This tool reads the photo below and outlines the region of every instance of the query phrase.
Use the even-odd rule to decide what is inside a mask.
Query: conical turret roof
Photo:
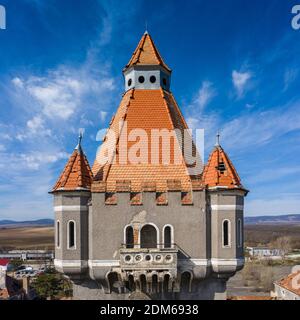
[[[82,149],[81,144],[81,136],[79,142],[68,161],[65,167],[58,180],[53,188],[52,192],[59,191],[90,190],[93,178],[92,172],[89,165],[88,161]]]
[[[150,35],[148,32],[145,32],[141,39],[130,60],[123,70],[125,70],[133,66],[140,65],[159,65],[166,69],[167,71],[171,72],[171,69],[167,66],[163,60]]]

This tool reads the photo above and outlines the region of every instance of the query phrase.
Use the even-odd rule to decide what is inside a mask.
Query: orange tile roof
[[[300,296],[300,271],[293,273],[284,278],[277,282],[278,285]],[[297,286],[298,288],[293,287],[293,280],[297,282]]]
[[[203,181],[206,186],[211,187],[220,186],[230,188],[242,187],[240,179],[232,163],[227,155],[221,146],[216,146],[213,151],[210,155],[208,162],[205,166],[203,174]],[[220,165],[224,166],[222,171]]]
[[[145,32],[132,56],[130,60],[124,69],[126,70],[127,69],[133,66],[138,65],[159,65],[163,67],[170,72],[171,72],[171,70],[164,62],[151,37],[147,32]]]
[[[53,188],[52,192],[57,191],[64,190],[70,191],[75,190],[86,189],[90,190],[93,177],[88,161],[80,146],[75,149],[73,153],[69,159],[61,175]]]
[[[155,150],[151,149],[151,139],[152,129],[156,129],[160,130],[164,129],[173,130],[176,128],[182,130],[188,128],[178,107],[172,94],[161,89],[155,90],[141,90],[133,89],[125,93],[116,114],[111,123],[110,128],[116,133],[117,139],[117,148],[118,152],[114,155],[114,163],[101,165],[105,148],[105,142],[101,147],[96,158],[92,169],[95,180],[105,181],[107,190],[113,192],[116,188],[116,181],[121,180],[131,181],[131,190],[137,192],[143,190],[143,186],[148,182],[155,183],[156,191],[163,191],[168,190],[167,180],[177,180],[180,182],[181,190],[190,191],[192,187],[191,179],[196,178],[190,176],[182,152],[182,146],[177,139],[172,140],[170,148],[170,162],[167,166],[163,162],[163,158],[162,141],[159,142],[159,150]],[[148,141],[148,149],[146,145],[145,152],[148,156],[145,163],[140,163],[134,164],[127,161],[130,148],[138,142],[136,141],[127,141],[127,153],[122,153],[124,157],[121,157],[121,150],[124,144],[120,139],[121,133],[126,128],[118,126],[121,120],[126,120],[128,134],[133,129],[141,128],[147,133]],[[156,157],[159,161],[153,165],[151,162],[152,157]],[[180,161],[175,161],[175,155],[179,155]]]

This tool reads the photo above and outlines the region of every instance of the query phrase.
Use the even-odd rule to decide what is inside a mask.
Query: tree
[[[64,296],[65,284],[65,280],[62,275],[58,273],[53,269],[48,269],[47,272],[40,275],[33,281],[32,286],[35,290],[38,296],[44,299],[50,298],[51,300],[61,296]]]
[[[283,257],[285,255],[292,250],[292,241],[291,237],[287,236],[284,236],[280,237],[270,243],[270,247],[281,249],[283,253]]]
[[[24,262],[20,259],[14,259],[10,261],[10,265],[13,271],[17,270],[19,266],[20,267],[23,263]]]

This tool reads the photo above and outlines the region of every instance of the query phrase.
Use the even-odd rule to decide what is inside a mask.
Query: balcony
[[[122,270],[127,271],[136,271],[140,270],[155,271],[171,271],[176,273],[177,269],[177,261],[178,249],[176,245],[172,245],[172,248],[160,248],[160,246],[157,248],[126,248],[126,245],[123,245],[120,249],[120,266]]]

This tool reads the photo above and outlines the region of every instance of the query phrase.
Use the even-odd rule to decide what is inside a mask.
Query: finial
[[[76,150],[80,151],[80,152],[82,151],[81,146],[82,139],[83,137],[83,133],[81,129],[79,132],[78,143],[75,149]]]
[[[148,33],[148,24],[146,19],[145,22],[145,33],[143,34],[147,35]]]
[[[219,129],[216,136],[216,142],[215,146],[218,147],[220,146],[220,134]]]

